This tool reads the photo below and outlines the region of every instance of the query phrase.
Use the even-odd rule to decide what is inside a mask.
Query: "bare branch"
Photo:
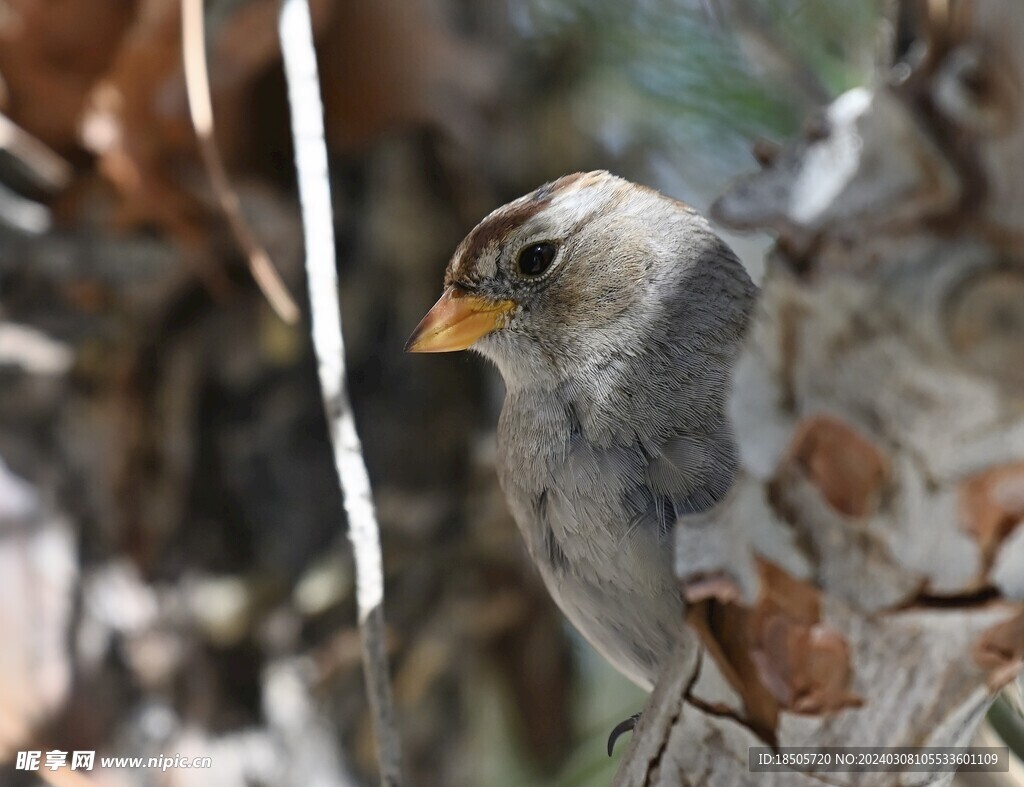
[[[203,0],[182,0],[182,42],[186,89],[190,111],[202,158],[213,188],[233,234],[246,256],[251,274],[272,307],[281,319],[290,324],[295,324],[299,317],[299,310],[273,265],[267,252],[259,242],[245,220],[237,194],[232,188],[214,136],[214,124],[204,34]]]
[[[324,137],[323,112],[310,14],[307,0],[283,0],[279,27],[289,98],[300,196],[302,207],[313,338],[324,404],[348,521],[348,532],[354,551],[357,576],[357,596],[366,682],[377,738],[381,783],[389,787],[401,784],[400,744],[396,728],[388,672],[383,611],[383,574],[379,532],[369,480],[347,390],[344,345],[338,287],[327,153]]]

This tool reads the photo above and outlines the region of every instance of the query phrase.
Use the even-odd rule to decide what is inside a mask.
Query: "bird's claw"
[[[609,757],[612,757],[614,746],[617,740],[621,735],[634,729],[641,714],[637,713],[619,723],[612,729],[607,742],[607,752]]]

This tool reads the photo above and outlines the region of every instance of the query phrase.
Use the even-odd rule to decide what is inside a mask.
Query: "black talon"
[[[612,757],[614,746],[617,740],[621,735],[634,729],[641,714],[637,713],[621,722],[614,727],[609,736],[607,744],[607,752],[609,757]]]

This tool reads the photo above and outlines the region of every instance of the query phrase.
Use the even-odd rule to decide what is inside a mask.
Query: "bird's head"
[[[679,257],[694,229],[707,234],[705,222],[687,206],[604,171],[568,175],[490,213],[459,245],[446,270],[444,293],[411,335],[405,349],[412,352],[446,352],[472,348],[494,361],[509,384],[526,377],[551,376],[596,356],[631,352],[645,337],[652,313],[660,310],[686,260]]]

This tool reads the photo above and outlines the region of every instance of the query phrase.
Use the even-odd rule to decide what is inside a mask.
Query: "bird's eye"
[[[543,242],[528,246],[521,251],[518,258],[518,269],[524,276],[536,276],[541,274],[550,266],[556,255],[557,249],[553,243]]]

